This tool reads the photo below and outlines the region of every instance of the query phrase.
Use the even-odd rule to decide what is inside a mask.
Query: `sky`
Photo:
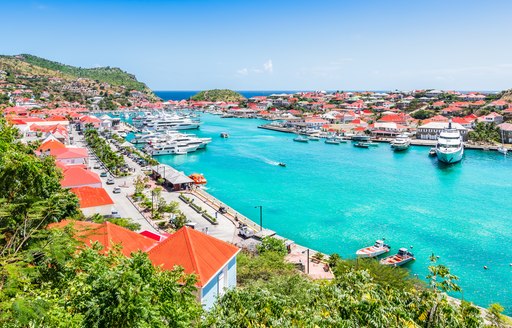
[[[473,0],[369,0],[335,1],[242,0],[132,1],[49,1],[0,0],[1,23],[0,32],[0,54],[10,55],[28,53],[67,64],[84,67],[115,66],[134,74],[154,90],[197,90],[215,88],[246,90],[404,90],[431,88],[450,90],[499,90],[512,88],[512,24],[510,20],[512,0]]]

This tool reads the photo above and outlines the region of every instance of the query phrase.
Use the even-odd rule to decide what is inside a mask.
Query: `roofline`
[[[213,274],[212,275],[209,280],[204,283],[201,287],[201,289],[205,286],[207,286],[212,280],[222,269],[225,265],[227,263],[229,263],[232,259],[236,257],[241,250],[239,247],[235,254],[226,261],[222,267]]]

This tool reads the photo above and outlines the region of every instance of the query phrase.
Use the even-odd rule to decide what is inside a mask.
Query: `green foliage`
[[[474,130],[469,132],[469,139],[473,141],[482,142],[500,142],[501,139],[499,127],[494,123],[478,122],[475,127]]]
[[[97,214],[95,214],[89,219],[93,222],[98,223],[108,222],[107,221],[117,225],[128,229],[133,231],[137,231],[140,230],[140,224],[134,222],[129,218],[107,218],[101,215]]]
[[[186,216],[185,214],[180,211],[178,211],[171,223],[171,225],[173,229],[177,230],[181,228],[186,225],[189,221]]]
[[[125,165],[124,157],[120,154],[113,151],[110,146],[104,138],[100,137],[97,131],[93,129],[87,129],[84,134],[86,142],[92,149],[98,157],[104,164],[107,168],[115,174],[121,174],[120,168]]]
[[[490,323],[490,327],[506,327],[505,317],[501,314],[504,310],[504,309],[500,304],[496,303],[495,303],[489,306],[486,318]]]
[[[237,257],[237,283],[242,286],[259,281],[269,281],[271,278],[288,275],[295,275],[296,271],[293,265],[284,261],[284,255],[274,252],[265,252],[259,255],[254,255],[248,252],[241,252]]]
[[[329,256],[329,258],[328,263],[331,268],[333,268],[337,266],[341,261],[341,258],[339,254],[335,253],[334,253]]]
[[[257,245],[257,250],[259,254],[262,254],[266,252],[274,252],[280,254],[284,256],[288,253],[284,240],[275,238],[273,237],[264,237],[262,240],[261,244]]]
[[[431,117],[435,115],[435,112],[428,110],[418,110],[410,114],[411,116],[412,117],[416,119],[423,120]]]
[[[66,65],[28,54],[22,54],[23,60],[28,63],[33,65],[51,70],[58,71],[76,78],[87,78],[98,81],[120,86],[125,86],[129,88],[141,91],[148,90],[147,86],[143,83],[138,81],[134,75],[125,72],[118,68],[105,67],[91,68],[83,68]]]
[[[191,100],[200,101],[209,101],[214,102],[219,101],[232,102],[240,101],[246,99],[242,95],[234,91],[226,89],[214,89],[210,90],[202,91],[198,93],[190,98]]]

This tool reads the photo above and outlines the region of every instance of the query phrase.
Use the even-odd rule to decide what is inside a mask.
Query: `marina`
[[[428,258],[433,252],[459,276],[465,297],[485,307],[492,301],[498,301],[509,309],[512,301],[506,287],[511,281],[510,257],[500,245],[505,245],[512,237],[512,230],[507,223],[507,214],[512,211],[512,205],[502,196],[509,192],[509,184],[500,177],[507,175],[511,164],[508,158],[496,152],[468,150],[459,164],[446,165],[427,155],[429,148],[412,146],[404,152],[393,152],[387,147],[377,147],[368,152],[348,146],[333,147],[324,143],[302,144],[291,140],[290,135],[256,128],[263,120],[225,119],[207,114],[202,116],[203,125],[196,135],[213,139],[207,150],[200,150],[185,156],[160,156],[158,160],[188,173],[201,172],[208,180],[206,191],[257,223],[258,214],[253,207],[262,203],[264,216],[263,226],[302,245],[327,253],[338,253],[344,257],[354,257],[353,252],[377,237],[384,236],[394,245],[416,245],[415,261],[406,266],[414,274],[424,278],[427,274]],[[221,142],[220,132],[230,133],[229,142]],[[286,163],[286,170],[274,170],[280,163]],[[485,203],[480,200],[483,193],[487,195]],[[492,269],[483,271],[484,264]]]

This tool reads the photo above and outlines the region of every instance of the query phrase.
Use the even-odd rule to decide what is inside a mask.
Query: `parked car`
[[[111,185],[115,183],[115,182],[113,178],[108,178],[106,183],[107,185]]]
[[[120,218],[120,215],[118,211],[116,210],[118,209],[112,208],[111,213],[111,217],[116,218]]]
[[[107,175],[107,172],[103,171],[105,172],[101,172],[100,175],[100,177],[107,177],[108,173]]]
[[[101,167],[99,163],[95,163],[97,164],[94,164],[94,169],[100,169]]]
[[[113,193],[118,194],[116,193],[121,193],[121,188],[120,187],[116,187],[113,189]]]

